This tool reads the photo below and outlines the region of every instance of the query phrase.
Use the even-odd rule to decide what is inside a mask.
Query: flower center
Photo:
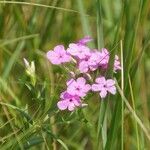
[[[75,90],[80,91],[80,88],[78,87],[75,88],[77,89]]]
[[[89,61],[89,58],[87,57],[86,56],[85,61]]]
[[[59,58],[62,58],[64,56],[60,55]]]
[[[71,102],[74,100],[70,99],[68,100]]]
[[[106,88],[106,85],[104,85],[104,88]]]

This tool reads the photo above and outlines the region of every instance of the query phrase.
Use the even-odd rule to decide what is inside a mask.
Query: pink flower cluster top
[[[57,104],[58,108],[61,110],[66,110],[72,111],[76,109],[78,107],[82,107],[86,105],[87,104],[83,103],[83,99],[90,91],[95,92],[99,92],[99,94],[101,98],[105,98],[106,97],[108,93],[115,94],[116,94],[115,80],[111,79],[106,79],[104,75],[100,75],[94,79],[93,79],[91,75],[92,73],[97,71],[102,72],[107,70],[109,61],[110,55],[109,51],[103,47],[100,51],[96,49],[90,49],[87,45],[87,43],[93,40],[91,37],[87,36],[80,40],[76,43],[71,43],[65,51],[65,49],[63,45],[57,45],[54,49],[47,52],[47,57],[50,62],[55,65],[59,65],[67,63],[72,63],[74,64],[76,69],[75,73],[73,72],[72,71],[74,77],[70,79],[65,83],[67,87],[65,91],[61,93],[60,98],[60,99]],[[115,56],[114,65],[114,72],[121,69],[119,58],[116,54]],[[95,80],[95,82],[90,82],[91,80]]]

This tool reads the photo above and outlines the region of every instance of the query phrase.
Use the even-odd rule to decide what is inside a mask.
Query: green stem
[[[129,85],[131,93],[131,98],[133,106],[134,111],[136,112],[135,107],[135,101],[134,97],[133,92],[131,81],[130,75],[128,75],[129,81]],[[135,120],[135,128],[136,132],[135,130],[136,134],[137,146],[137,150],[140,150],[140,147],[139,136],[137,123]]]
[[[104,131],[107,131],[105,127],[104,126],[104,119],[107,119],[105,118],[106,112],[108,101],[106,100],[107,101],[102,100],[101,103],[99,114],[98,126],[97,133],[97,149],[100,149],[100,138],[101,130],[104,129],[106,130]],[[106,138],[104,137],[101,138],[104,139],[103,144],[103,147],[105,147],[105,142],[104,141],[106,141]],[[103,135],[105,135],[104,132],[103,130]],[[106,124],[105,125],[106,127]]]
[[[121,128],[121,150],[125,149],[124,148],[124,102],[122,98],[121,111],[121,115],[122,113],[121,118],[122,125]],[[123,58],[123,47],[122,40],[120,46],[121,44],[121,69],[122,67],[121,72],[121,88],[123,92],[124,90],[124,73]]]

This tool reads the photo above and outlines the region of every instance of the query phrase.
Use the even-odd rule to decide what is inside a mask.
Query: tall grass
[[[102,150],[146,150],[150,149],[150,118],[149,114],[150,102],[150,94],[149,90],[150,86],[150,54],[149,50],[150,42],[150,0],[136,0],[132,1],[126,0],[102,0],[88,1],[78,0],[76,1],[44,0],[6,1],[0,1],[0,150],[13,149],[38,149],[42,150],[73,149],[81,150],[85,149]],[[58,111],[56,104],[59,99],[59,94],[65,87],[65,81],[68,76],[63,67],[53,66],[46,60],[45,53],[59,43],[66,46],[71,42],[79,39],[85,35],[90,35],[96,40],[90,45],[92,48],[96,47],[99,49],[103,47],[108,48],[111,54],[109,64],[109,69],[107,72],[107,77],[115,77],[118,91],[115,96],[110,96],[104,100],[100,99],[97,94],[89,96],[86,100],[88,107],[76,111],[72,113]],[[23,58],[27,58],[30,61],[34,60],[36,71],[36,84],[32,86],[30,79],[26,73]],[[115,54],[119,55],[121,60],[122,70],[117,75],[113,71],[113,65]]]

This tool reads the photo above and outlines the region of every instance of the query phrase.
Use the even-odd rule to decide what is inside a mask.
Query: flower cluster
[[[75,74],[73,78],[69,79],[66,83],[67,87],[65,91],[61,93],[60,98],[60,99],[57,104],[58,108],[61,110],[69,109],[67,110],[72,111],[77,107],[82,107],[86,105],[82,102],[84,98],[88,93],[89,91],[98,92],[101,98],[105,98],[109,92],[114,95],[116,92],[115,81],[112,79],[106,79],[102,74],[95,78],[95,82],[93,84],[93,80],[92,73],[98,70],[102,72],[105,72],[108,68],[108,66],[110,55],[109,51],[103,47],[100,51],[96,49],[92,49],[87,46],[87,43],[93,40],[91,37],[87,36],[80,40],[76,43],[71,43],[65,51],[65,49],[63,45],[59,45],[53,48],[55,49],[47,52],[47,57],[50,62],[55,65],[65,64],[69,62],[73,64],[74,66],[74,70],[69,73],[71,73]],[[121,69],[119,58],[116,54],[113,69],[115,73],[116,71]],[[91,77],[87,79],[87,77]]]

